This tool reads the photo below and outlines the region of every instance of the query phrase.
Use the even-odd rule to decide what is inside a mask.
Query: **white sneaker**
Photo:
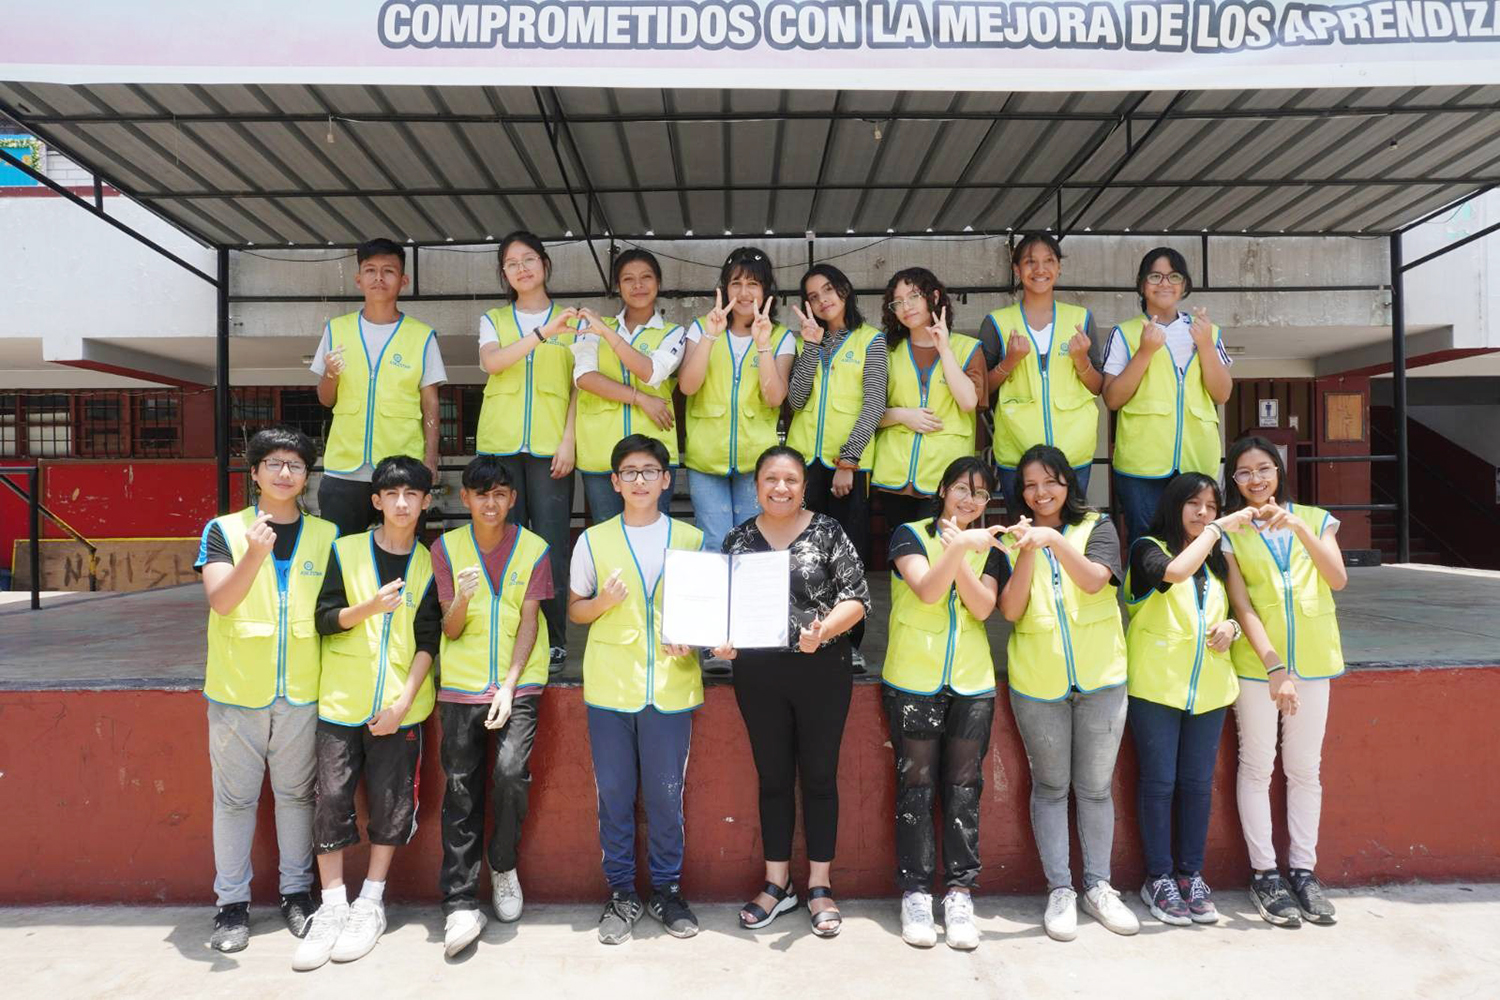
[[[910,945],[921,948],[929,948],[934,946],[938,938],[932,910],[932,896],[925,892],[905,892],[902,898],[901,917],[902,939]]]
[[[1081,904],[1084,909],[1110,931],[1117,934],[1128,936],[1140,932],[1140,923],[1138,917],[1122,901],[1121,894],[1105,881],[1100,881],[1086,891]]]
[[[1044,928],[1049,937],[1059,941],[1072,941],[1076,936],[1077,921],[1076,892],[1070,887],[1061,887],[1052,890],[1049,895],[1044,917]]]
[[[333,947],[331,957],[334,962],[351,962],[363,957],[371,951],[386,928],[387,924],[383,902],[360,896],[350,906],[348,918]]]
[[[944,938],[949,947],[958,950],[967,951],[977,948],[979,941],[979,933],[973,921],[973,905],[970,893],[950,890],[945,897],[943,905],[944,911]]]
[[[479,908],[455,910],[445,918],[444,937],[444,947],[445,957],[451,958],[457,955],[478,939],[487,923],[487,917]]]
[[[350,914],[350,907],[346,904],[320,906],[309,921],[307,933],[299,942],[293,956],[292,965],[294,971],[309,971],[319,968],[327,962]]]
[[[504,922],[513,922],[521,918],[523,906],[523,894],[516,869],[499,873],[491,868],[492,896],[492,903],[498,919]]]

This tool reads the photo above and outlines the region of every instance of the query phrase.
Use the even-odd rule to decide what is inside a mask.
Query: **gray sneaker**
[[[620,944],[630,939],[635,924],[644,913],[644,906],[637,893],[614,891],[599,918],[598,936],[601,943],[612,945]]]

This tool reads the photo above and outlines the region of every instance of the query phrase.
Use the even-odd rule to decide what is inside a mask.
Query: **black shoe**
[[[634,924],[641,918],[644,907],[636,892],[626,892],[614,891],[600,918],[598,928],[598,936],[601,943],[614,945],[623,943],[631,937]]]
[[[674,882],[657,887],[647,904],[646,911],[655,919],[662,923],[669,934],[678,938],[691,938],[699,932],[699,925],[694,915],[683,897],[678,883]]]
[[[1265,872],[1253,872],[1250,887],[1250,898],[1264,919],[1272,925],[1293,928],[1301,926],[1301,915],[1298,905],[1277,870]]]
[[[289,930],[293,936],[300,939],[306,935],[312,915],[317,908],[308,892],[281,895],[279,904],[280,910]]]
[[[868,671],[866,660],[858,650],[853,650],[851,654],[851,669],[853,674],[857,676],[865,675]]]
[[[219,908],[214,920],[213,931],[209,943],[213,949],[222,953],[230,953],[242,951],[248,946],[249,932],[248,903],[242,902],[225,905]]]
[[[1298,909],[1303,920],[1317,925],[1331,925],[1337,922],[1335,909],[1325,894],[1323,886],[1311,870],[1292,868],[1288,870],[1288,881]]]
[[[550,646],[549,663],[549,676],[555,676],[563,671],[567,655],[566,648],[561,646]]]

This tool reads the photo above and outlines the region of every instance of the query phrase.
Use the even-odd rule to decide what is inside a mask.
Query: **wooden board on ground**
[[[193,568],[200,542],[195,538],[124,538],[120,539],[96,539],[96,584],[99,591],[134,592],[194,582],[198,578]],[[41,568],[42,590],[90,590],[88,551],[84,545],[71,539],[43,539],[41,543]],[[14,547],[12,590],[30,589],[30,540],[17,540]]]

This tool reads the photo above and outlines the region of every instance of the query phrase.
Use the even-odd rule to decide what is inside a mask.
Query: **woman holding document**
[[[862,561],[836,519],[803,508],[807,463],[797,450],[779,445],[764,450],[755,466],[755,478],[760,514],[730,531],[722,547],[730,555],[787,550],[790,569],[788,646],[780,648],[737,651],[727,646],[715,652],[725,658],[739,658],[734,674],[735,694],[747,729],[759,779],[759,804],[765,860],[765,889],[742,909],[739,922],[747,929],[759,929],[798,904],[789,869],[796,804],[793,779],[800,773],[807,853],[809,859],[808,900],[813,932],[825,938],[838,934],[842,920],[832,897],[830,871],[835,852],[838,811],[837,773],[839,750],[852,692],[849,630],[870,612],[870,599]]]

